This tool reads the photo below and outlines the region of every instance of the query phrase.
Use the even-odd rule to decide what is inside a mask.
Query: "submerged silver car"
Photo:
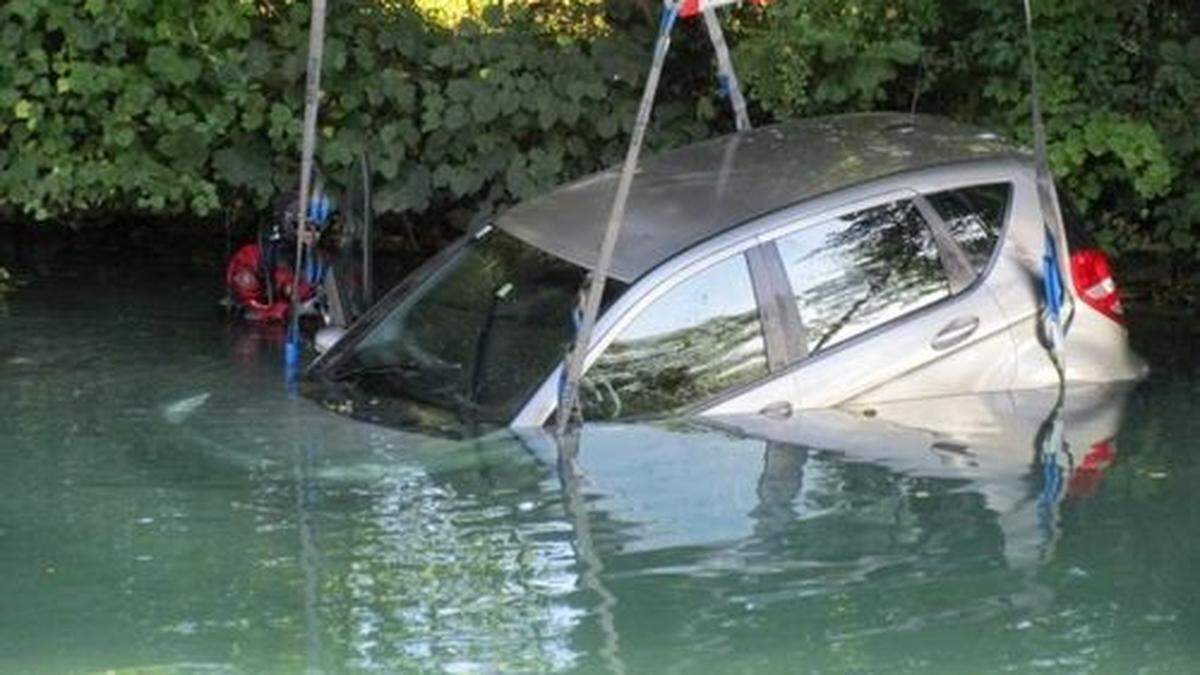
[[[581,408],[587,420],[621,420],[680,414],[724,415],[857,405],[918,398],[1054,386],[1060,382],[1041,331],[1041,264],[1044,236],[1032,157],[993,134],[938,118],[897,114],[858,114],[791,122],[703,142],[644,160],[638,170],[581,386]],[[580,288],[597,253],[618,175],[608,170],[511,208],[489,225],[464,238],[401,282],[308,371],[332,406],[368,420],[451,432],[477,426],[543,426],[555,411]],[[1072,279],[1064,354],[1069,382],[1134,380],[1146,367],[1130,350],[1118,293],[1107,261],[1064,198]]]

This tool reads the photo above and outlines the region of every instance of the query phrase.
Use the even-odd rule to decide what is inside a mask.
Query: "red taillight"
[[[1086,249],[1071,254],[1070,258],[1073,281],[1079,297],[1090,306],[1116,322],[1124,324],[1124,313],[1115,280],[1112,275],[1108,259],[1104,252],[1098,249]]]

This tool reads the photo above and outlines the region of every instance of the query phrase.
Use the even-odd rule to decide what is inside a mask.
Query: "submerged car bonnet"
[[[718,138],[643,160],[632,187],[627,214],[609,275],[629,283],[683,250],[751,218],[826,193],[904,171],[970,160],[1018,155],[1018,149],[981,129],[935,117],[894,113],[869,113],[800,120]],[[581,266],[590,266],[596,258],[619,175],[615,169],[592,175],[511,208],[497,219],[498,227],[538,248]]]

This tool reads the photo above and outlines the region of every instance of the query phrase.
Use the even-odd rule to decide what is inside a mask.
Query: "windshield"
[[[476,238],[407,295],[333,366],[332,377],[352,386],[356,393],[391,400],[376,403],[391,408],[406,402],[422,408],[434,407],[464,423],[508,423],[563,357],[574,335],[571,317],[586,270],[533,247],[503,232],[493,230]],[[625,287],[620,282],[609,281],[609,301]]]

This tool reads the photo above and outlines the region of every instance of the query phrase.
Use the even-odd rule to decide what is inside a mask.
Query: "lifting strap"
[[[297,214],[296,277],[299,278],[304,259],[308,229],[308,213],[316,139],[316,127],[318,116],[321,69],[322,64],[326,13],[326,0],[313,0],[310,21],[304,124],[303,129],[300,184]],[[298,318],[299,312],[299,291],[293,288],[291,302],[288,338],[285,348],[285,365],[298,366],[300,351],[300,342]],[[315,258],[315,246],[312,254]]]
[[[1045,304],[1044,329],[1049,339],[1051,356],[1060,375],[1060,386],[1065,384],[1066,369],[1063,351],[1064,331],[1064,314],[1070,298],[1063,285],[1070,273],[1065,267],[1066,240],[1056,188],[1048,163],[1046,135],[1042,116],[1038,83],[1038,65],[1032,15],[1031,0],[1023,0],[1030,66],[1031,98],[1031,114],[1033,127],[1037,193],[1045,231],[1043,261],[1043,299]]]
[[[737,4],[740,0],[664,0],[664,7],[652,60],[628,148],[620,171],[617,186],[595,266],[591,271],[582,304],[582,310],[573,345],[567,357],[560,383],[556,428],[559,434],[565,433],[576,412],[578,401],[578,389],[588,348],[592,337],[615,247],[625,216],[628,200],[671,38],[671,32],[677,18],[703,14],[710,39],[717,53],[718,76],[729,94],[734,110],[735,121],[739,132],[750,128],[745,101],[740,91],[727,46],[714,10],[723,5]]]
[[[716,56],[718,68],[718,79],[723,90],[729,97],[733,112],[735,123],[735,127],[738,132],[747,131],[751,129],[746,103],[739,84],[722,28],[714,10],[711,6],[703,9],[703,16],[706,28]]]
[[[1044,425],[1038,451],[1038,459],[1042,472],[1042,488],[1037,501],[1037,520],[1044,537],[1040,547],[1040,556],[1044,561],[1049,557],[1061,533],[1058,506],[1065,491],[1065,481],[1070,472],[1070,465],[1064,469],[1059,463],[1060,458],[1073,462],[1065,435],[1066,364],[1063,347],[1064,337],[1064,304],[1071,299],[1064,286],[1064,279],[1069,279],[1070,270],[1064,268],[1067,244],[1056,187],[1049,167],[1046,136],[1041,110],[1037,76],[1038,66],[1032,16],[1031,0],[1023,0],[1030,63],[1031,105],[1038,199],[1045,232],[1042,264],[1044,313],[1043,328],[1050,341],[1050,355],[1059,375],[1057,398],[1050,417]]]

